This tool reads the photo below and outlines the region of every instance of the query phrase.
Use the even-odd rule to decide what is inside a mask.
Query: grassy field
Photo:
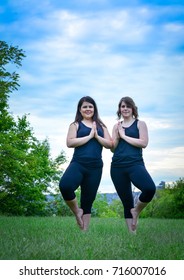
[[[3,260],[184,260],[184,220],[140,219],[137,235],[130,235],[127,231],[124,220],[116,218],[92,218],[90,228],[88,232],[81,232],[78,228],[73,217],[8,217],[0,216],[0,259]]]

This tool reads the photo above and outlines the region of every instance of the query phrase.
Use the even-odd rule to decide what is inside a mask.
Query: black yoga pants
[[[64,199],[64,200],[68,201],[72,200],[76,197],[75,193],[76,189],[80,186],[81,187],[81,191],[80,206],[83,210],[84,215],[85,214],[90,214],[91,212],[92,205],[95,199],[99,185],[101,180],[102,172],[102,167],[93,168],[89,166],[85,166],[76,162],[71,162],[70,164],[61,178],[59,185],[61,193]]]
[[[132,218],[132,213],[131,215],[130,209],[134,207],[134,200],[132,192],[131,183],[138,188],[141,192],[139,199],[142,203],[143,202],[147,203],[151,201],[155,193],[156,188],[154,183],[151,177],[147,171],[144,165],[135,165],[137,166],[125,167],[115,167],[111,166],[111,177],[114,184],[116,190],[123,204],[124,208],[124,214],[125,218]]]

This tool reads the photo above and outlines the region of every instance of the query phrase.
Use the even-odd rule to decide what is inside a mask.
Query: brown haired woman
[[[103,163],[102,158],[102,148],[112,148],[112,140],[106,127],[99,118],[97,106],[94,100],[90,96],[85,96],[79,100],[76,114],[74,122],[69,127],[67,138],[67,146],[70,148],[74,148],[74,152],[73,157],[68,167],[62,177],[59,184],[60,190],[63,197],[67,204],[74,214],[81,230],[87,230],[89,225],[91,214],[91,210],[101,179]],[[80,185],[81,191],[80,208],[78,205],[75,193],[76,190]]]
[[[111,177],[115,187],[124,207],[124,214],[127,226],[130,232],[135,233],[136,231],[137,223],[139,215],[142,211],[152,199],[155,193],[156,187],[151,177],[145,167],[142,154],[142,148],[146,148],[148,141],[148,131],[145,122],[138,119],[138,110],[132,98],[128,97],[122,97],[119,103],[117,114],[119,121],[118,123],[114,125],[112,134],[113,142],[113,147],[112,151],[114,152],[111,165]],[[136,206],[134,208],[134,201],[132,192],[131,183],[138,188],[141,192]]]

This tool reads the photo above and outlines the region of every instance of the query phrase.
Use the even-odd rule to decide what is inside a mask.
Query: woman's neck
[[[124,118],[122,123],[123,123],[124,126],[127,127],[131,125],[135,120],[135,118],[131,117],[127,118]]]
[[[92,127],[93,121],[92,119],[84,119],[86,118],[82,119],[82,122],[86,125],[90,127]]]

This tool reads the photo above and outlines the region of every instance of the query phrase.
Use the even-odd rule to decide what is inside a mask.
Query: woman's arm
[[[111,150],[113,153],[116,148],[119,142],[120,137],[118,128],[118,124],[115,124],[113,128],[112,134],[112,138],[113,144]]]
[[[94,128],[92,128],[90,134],[87,136],[79,138],[77,138],[77,134],[78,124],[76,123],[72,123],[69,127],[68,133],[67,136],[67,142],[66,140],[67,147],[72,148],[73,148],[84,145],[85,144],[91,139],[93,138],[95,133]]]
[[[107,128],[105,127],[103,127],[104,137],[99,136],[97,132],[96,126],[95,122],[93,125],[95,130],[95,137],[99,143],[103,146],[108,149],[111,149],[113,144],[112,143],[112,139],[109,133]]]
[[[142,121],[138,121],[139,137],[140,138],[136,138],[130,137],[125,135],[125,131],[122,127],[120,123],[118,125],[118,129],[120,137],[130,144],[137,147],[144,148],[148,145],[148,131],[146,123]]]

